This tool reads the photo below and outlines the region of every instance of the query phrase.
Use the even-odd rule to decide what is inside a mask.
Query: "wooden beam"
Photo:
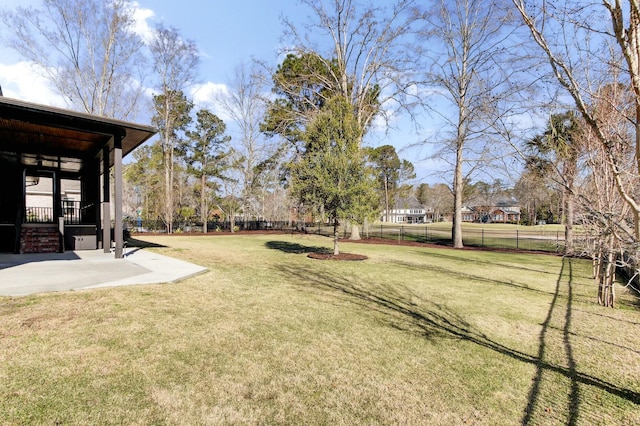
[[[103,165],[102,180],[103,184],[102,188],[103,192],[102,199],[102,233],[103,253],[110,253],[111,241],[111,232],[110,201],[110,187],[109,164],[109,149],[108,145],[103,148]]]
[[[122,191],[123,187],[122,164],[122,140],[120,136],[115,136],[114,153],[114,185],[115,219],[114,228],[115,250],[115,258],[120,259],[124,257],[123,254],[123,200]]]

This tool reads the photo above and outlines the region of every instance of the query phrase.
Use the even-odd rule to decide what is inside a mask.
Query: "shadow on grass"
[[[449,276],[454,275],[459,279],[471,282],[479,282],[510,287],[524,290],[542,295],[551,295],[553,293],[531,287],[525,283],[520,283],[513,281],[507,281],[494,279],[490,279],[484,276],[476,275],[464,272],[460,270],[454,271],[448,268],[432,265],[418,264],[402,261],[388,261],[388,263],[392,263],[406,269],[412,269],[418,272],[424,273],[429,271]]]
[[[574,309],[587,315],[597,316],[608,319],[609,320],[616,321],[636,326],[640,326],[640,322],[630,321],[630,320],[618,318],[614,316],[600,313],[599,312],[595,312],[578,309]]]
[[[296,243],[287,242],[283,241],[269,241],[265,243],[266,247],[270,249],[279,250],[286,253],[292,253],[297,254],[310,253],[314,252],[316,253],[329,254],[334,252],[325,247],[315,246],[308,246]]]
[[[166,246],[164,245],[159,244],[145,241],[134,238],[129,238],[125,241],[127,242],[127,247],[142,248],[166,248]]]
[[[526,271],[555,275],[547,269],[541,268],[527,267],[522,265],[504,264],[506,263],[488,261],[483,256],[482,265],[493,265],[513,269],[518,269]],[[464,251],[455,251],[456,254],[448,254],[440,252],[428,251],[418,251],[417,253],[425,256],[457,261],[464,261],[467,260],[460,255],[466,252]],[[550,256],[550,254],[528,253],[513,253],[515,254],[531,256]],[[555,255],[552,256],[557,259]]]
[[[478,282],[509,287],[543,295],[552,295],[555,293],[531,287],[526,283],[511,280],[507,281],[505,280],[491,279],[484,276],[467,273],[460,270],[452,270],[449,268],[432,265],[418,264],[402,261],[389,261],[389,263],[393,263],[405,268],[421,272],[430,271],[442,274],[449,276],[454,275],[461,280],[465,280],[471,282]],[[581,296],[579,301],[588,303],[593,300],[585,296]],[[544,271],[530,270],[534,272],[549,274],[549,271]],[[507,265],[500,265],[506,268],[514,269]],[[459,259],[458,257],[453,259]],[[561,295],[560,297],[566,297]]]
[[[640,404],[640,393],[577,370],[570,339],[571,309],[574,294],[570,291],[567,300],[567,309],[563,331],[563,343],[568,361],[566,366],[553,363],[545,359],[547,333],[551,316],[559,299],[559,289],[561,278],[559,278],[550,309],[539,338],[540,344],[538,352],[535,356],[507,346],[492,339],[466,321],[464,318],[440,304],[422,299],[403,286],[378,285],[373,283],[362,284],[356,275],[349,276],[326,270],[320,271],[307,268],[302,265],[285,264],[276,267],[279,272],[295,280],[300,285],[335,293],[343,297],[348,301],[364,308],[381,314],[392,327],[405,331],[412,332],[429,339],[440,337],[464,340],[527,364],[534,365],[536,369],[536,375],[529,394],[528,402],[522,424],[530,424],[538,401],[543,372],[551,372],[566,377],[571,383],[571,388],[569,393],[568,424],[576,424],[580,399],[579,385],[586,385],[594,387],[635,404]],[[415,304],[412,300],[420,300],[420,305]],[[560,277],[565,273],[561,270]]]
[[[532,424],[535,411],[539,401],[541,384],[543,380],[543,375],[546,369],[545,364],[546,349],[548,344],[546,335],[551,327],[551,322],[558,303],[561,285],[564,279],[564,270],[568,267],[568,293],[563,330],[563,341],[567,362],[566,375],[570,380],[570,390],[569,395],[567,425],[575,425],[578,419],[580,399],[579,383],[580,379],[577,369],[570,338],[571,334],[570,330],[571,326],[573,295],[572,285],[573,281],[572,263],[564,257],[557,280],[554,295],[540,333],[536,366],[536,373],[529,393],[527,406],[522,421],[523,426]],[[630,400],[639,403],[640,401]]]

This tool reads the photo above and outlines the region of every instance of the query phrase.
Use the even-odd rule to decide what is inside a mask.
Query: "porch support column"
[[[58,227],[59,233],[59,245],[58,252],[64,252],[64,220],[62,206],[62,199],[61,178],[59,169],[53,172],[52,178],[53,186],[53,220],[54,224]]]
[[[123,186],[122,165],[122,137],[118,135],[119,136],[115,136],[114,153],[114,170],[115,222],[114,230],[115,246],[115,258],[119,259],[123,258],[123,201],[122,190]]]
[[[111,231],[110,200],[110,184],[109,161],[109,145],[107,144],[103,149],[102,179],[103,183],[102,210],[102,233],[103,253],[110,253],[111,239]]]

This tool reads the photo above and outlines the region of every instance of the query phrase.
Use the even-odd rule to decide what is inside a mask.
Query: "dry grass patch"
[[[622,309],[608,310],[593,304],[595,291],[586,262],[555,257],[343,243],[343,249],[369,257],[363,262],[319,262],[306,258],[307,253],[332,245],[329,239],[311,236],[266,236],[153,237],[149,239],[166,247],[153,250],[207,266],[210,272],[176,284],[138,286],[0,299],[0,424],[50,423],[75,424],[300,424],[640,424],[639,395],[640,314],[631,295],[622,295]]]

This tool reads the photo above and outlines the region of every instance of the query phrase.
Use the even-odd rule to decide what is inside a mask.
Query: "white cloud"
[[[139,36],[140,36],[145,43],[149,43],[153,36],[153,29],[149,26],[149,19],[155,16],[155,12],[151,9],[143,8],[135,1],[133,4],[134,11],[133,12],[133,16],[135,23],[133,27],[133,31]]]
[[[35,71],[34,67],[31,63],[22,61],[12,64],[0,64],[0,82],[4,96],[26,101],[31,102],[60,107],[65,107],[66,104],[62,97],[55,93],[51,88],[50,82]]]
[[[209,82],[196,85],[191,89],[190,94],[196,107],[201,108],[206,108],[210,110],[220,118],[225,121],[230,118],[229,114],[220,105],[219,99],[228,95],[229,91],[228,87],[224,84]]]

